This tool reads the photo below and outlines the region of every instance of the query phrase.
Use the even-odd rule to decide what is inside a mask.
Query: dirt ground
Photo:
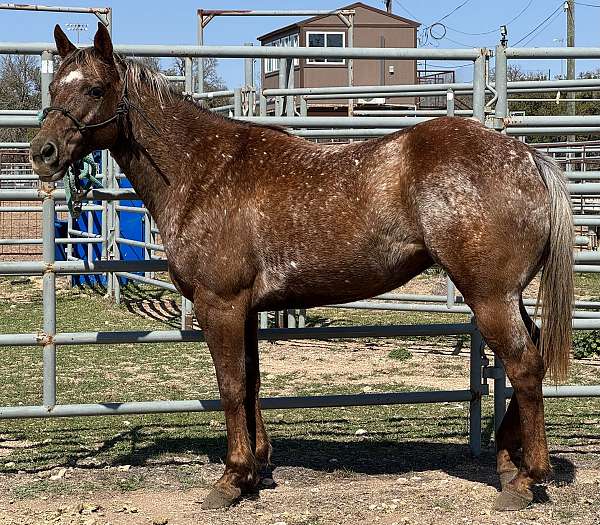
[[[555,475],[554,481],[536,488],[536,502],[529,509],[516,513],[498,513],[490,511],[497,490],[492,443],[476,461],[470,457],[466,443],[415,441],[395,443],[392,449],[372,439],[368,430],[351,443],[334,443],[324,451],[319,447],[312,450],[310,439],[304,446],[302,458],[286,448],[286,439],[274,439],[275,487],[264,487],[229,510],[203,511],[199,505],[224,466],[206,456],[189,453],[160,458],[150,464],[113,466],[91,463],[45,471],[0,475],[0,525],[52,524],[89,525],[187,524],[334,525],[376,524],[386,525],[423,524],[559,524],[600,525],[600,441],[589,441],[584,445],[553,445],[551,452]],[[335,369],[337,380],[360,385],[366,391],[375,390],[401,371],[403,383],[420,387],[459,388],[466,386],[468,361],[466,349],[415,342],[410,347],[412,358],[399,362],[386,358],[398,341],[384,340],[365,345],[357,342],[346,343],[344,360],[334,342],[292,342],[264,343],[262,351],[267,384],[275,377],[291,378],[282,393],[296,393],[298,384],[322,379],[322,371]],[[597,379],[599,363],[590,361],[580,366],[582,376],[592,380]],[[33,443],[12,444],[0,441],[0,456],[12,446],[29,446]],[[600,428],[598,418],[586,422],[596,429]],[[441,410],[461,409],[448,402]],[[19,497],[14,496],[14,486],[20,487]]]

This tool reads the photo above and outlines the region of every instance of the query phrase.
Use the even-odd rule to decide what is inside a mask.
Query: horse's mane
[[[210,116],[215,119],[222,119],[226,121],[233,121],[229,117],[218,115],[200,106],[182,95],[168,80],[164,74],[147,64],[135,58],[130,58],[114,53],[113,58],[122,74],[127,75],[128,89],[135,94],[143,88],[150,89],[151,93],[156,97],[161,105],[165,102],[169,102],[186,99],[191,108]],[[79,48],[65,58],[61,63],[61,67],[73,64],[88,66],[94,69],[96,61],[103,60],[92,46],[91,48]],[[234,120],[237,124],[268,129],[289,135],[288,131],[278,126],[266,124],[259,124]]]

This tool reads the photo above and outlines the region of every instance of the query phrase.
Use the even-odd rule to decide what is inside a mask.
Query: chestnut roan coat
[[[257,311],[365,299],[400,286],[435,263],[446,270],[473,311],[486,343],[502,359],[515,392],[497,437],[497,466],[503,488],[495,503],[497,509],[521,509],[532,500],[531,485],[549,473],[541,382],[548,368],[558,380],[566,375],[570,346],[573,230],[569,196],[563,176],[556,164],[524,144],[465,118],[440,118],[379,139],[343,145],[318,145],[277,130],[218,117],[169,90],[164,78],[136,62],[115,56],[108,31],[100,23],[92,48],[77,50],[57,25],[55,39],[62,62],[51,85],[52,106],[30,148],[34,168],[44,182],[60,180],[71,163],[95,149],[108,148],[155,219],[163,238],[172,280],[184,296],[193,301],[213,359],[227,424],[228,450],[224,473],[204,502],[204,508],[227,506],[259,484],[261,469],[270,465],[271,448],[260,411]],[[542,267],[541,300],[543,307],[541,336],[522,305],[522,291]]]

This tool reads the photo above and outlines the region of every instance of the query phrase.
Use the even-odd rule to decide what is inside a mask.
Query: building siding
[[[360,6],[355,6],[354,47],[390,47],[412,48],[416,47],[416,25]],[[354,85],[392,85],[417,83],[416,62],[412,60],[364,60],[354,60]],[[303,58],[296,70],[295,82],[296,87],[315,87],[348,86],[347,64],[310,64]],[[300,46],[306,46],[307,32],[332,31],[345,33],[347,42],[347,29],[343,22],[335,15],[300,22],[297,27],[300,33]],[[268,89],[278,87],[278,73],[263,75],[263,86]],[[389,104],[410,105],[415,103],[414,97],[396,97],[385,101]],[[346,104],[345,99],[334,100],[312,101],[311,105],[317,104],[321,106]],[[272,39],[291,33],[289,25],[280,32],[270,33]],[[390,73],[390,67],[395,71]]]

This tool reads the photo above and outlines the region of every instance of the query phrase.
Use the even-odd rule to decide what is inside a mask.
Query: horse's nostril
[[[43,158],[47,158],[52,156],[54,153],[55,149],[53,144],[51,143],[47,143],[42,147],[41,152],[41,154]]]
[[[51,142],[47,142],[41,149],[40,153],[45,163],[50,163],[56,160],[57,154],[57,149],[55,144]]]

